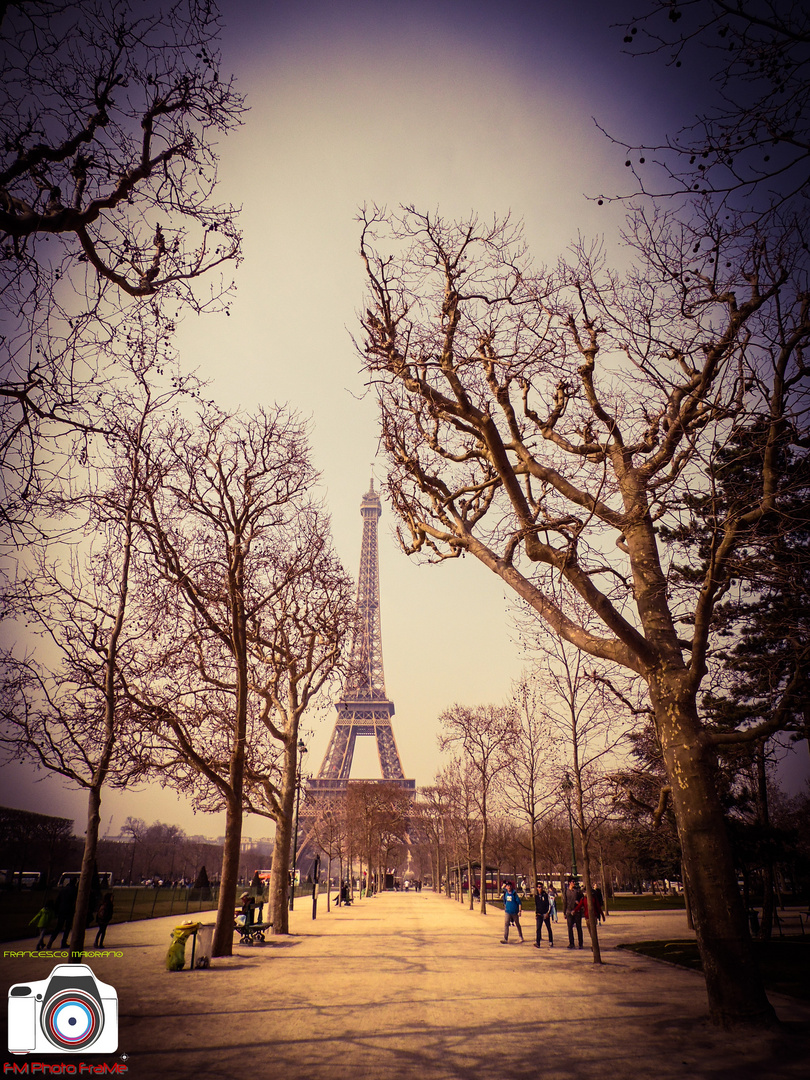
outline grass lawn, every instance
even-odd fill
[[[629,895],[610,898],[608,902],[608,912],[642,910],[649,911],[682,910],[686,907],[683,895],[658,895],[647,894],[643,895]],[[535,908],[534,899],[532,895],[524,895],[521,899],[522,908],[524,912],[533,912]],[[493,900],[488,898],[487,905],[503,908],[500,898]],[[558,893],[557,898],[557,908],[559,914],[562,909],[563,897]]]
[[[769,942],[753,941],[754,948],[767,989],[810,1002],[810,938],[798,937],[774,938]],[[702,970],[696,942],[691,940],[651,941],[619,945],[618,948],[625,949],[666,962],[696,970]]]
[[[155,889],[143,887],[116,887],[113,891],[114,914],[112,924],[171,915],[183,916],[180,921],[195,914],[199,911],[216,907],[216,892],[212,889],[209,899],[202,899],[200,890],[174,889]],[[19,891],[7,890],[0,893],[0,941],[4,942],[31,939],[35,942],[39,931],[28,922],[42,906],[46,895],[44,891]],[[55,901],[56,891],[52,889],[46,893],[51,902]],[[90,945],[96,933],[94,929],[90,938]],[[110,942],[115,938],[110,934]]]

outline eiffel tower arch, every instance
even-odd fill
[[[362,498],[360,509],[363,526],[357,596],[359,617],[351,643],[350,672],[336,707],[337,719],[318,776],[308,781],[307,790],[314,795],[345,792],[349,781],[357,736],[375,737],[383,782],[396,784],[409,791],[415,791],[416,781],[405,778],[393,732],[392,719],[395,711],[394,704],[386,695],[382,651],[378,546],[378,523],[382,513],[381,502],[372,478],[369,491]]]

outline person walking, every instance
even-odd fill
[[[594,907],[596,922],[606,922],[606,915],[602,890],[598,883],[593,889]]]
[[[53,907],[47,900],[41,908],[30,921],[29,925],[35,923],[39,931],[39,937],[34,950],[39,951],[45,948],[45,942],[46,932],[55,915]]]
[[[95,940],[95,947],[99,948],[103,947],[107,928],[113,916],[113,896],[111,892],[106,892],[97,909],[96,918],[98,928]]]
[[[551,908],[549,895],[546,890],[545,886],[541,885],[536,892],[535,899],[536,929],[536,938],[535,947],[540,949],[542,936],[542,926],[546,926],[549,942],[549,947],[553,947],[553,935],[551,927]]]
[[[583,949],[583,941],[582,920],[584,912],[583,906],[584,894],[572,877],[569,881],[565,895],[563,912],[566,919],[568,929],[569,949],[574,949],[574,928],[576,928],[579,949]]]
[[[56,903],[56,914],[57,920],[56,927],[52,933],[47,946],[48,950],[52,949],[54,941],[61,930],[62,934],[61,950],[67,949],[75,911],[77,895],[77,888],[75,880],[71,878],[58,892]]]
[[[500,943],[508,943],[509,926],[514,924],[519,935],[519,944],[524,942],[520,921],[521,903],[520,898],[512,882],[506,882],[503,893],[504,911],[505,916],[504,923],[504,935]]]
[[[548,888],[548,892],[550,907],[550,916],[552,921],[556,923],[558,919],[556,900],[557,895],[554,886],[550,883]]]

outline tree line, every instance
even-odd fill
[[[204,811],[223,810],[226,818],[214,955],[231,953],[243,814],[249,809],[274,819],[277,831],[272,908],[276,932],[286,932],[287,866],[300,718],[313,699],[341,675],[342,650],[353,621],[352,587],[332,548],[328,516],[319,500],[304,421],[290,407],[271,403],[250,413],[222,411],[176,356],[172,339],[183,312],[226,312],[242,244],[235,207],[216,202],[217,139],[242,122],[243,102],[219,57],[220,17],[214,5],[196,0],[148,4],[87,0],[82,4],[26,2],[2,7],[3,136],[0,169],[0,269],[6,314],[2,383],[5,565],[4,612],[18,639],[4,650],[0,735],[7,759],[29,761],[88,793],[87,825],[71,949],[80,955],[98,845],[103,791],[150,779],[175,786]]]

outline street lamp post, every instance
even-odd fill
[[[307,752],[307,748],[301,739],[298,740],[297,751],[296,792],[292,863],[292,869],[289,906],[290,910],[294,910],[295,883],[298,846],[298,834],[299,808],[302,772],[302,762],[303,754]]]
[[[571,809],[571,795],[573,788],[573,784],[566,768],[561,786],[565,794],[566,798],[569,821],[572,861],[572,873],[575,880],[578,880],[572,814]]]

